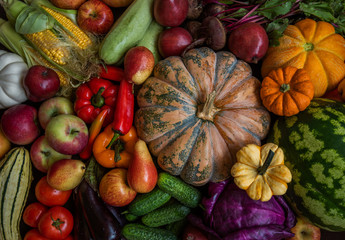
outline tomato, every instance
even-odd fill
[[[188,224],[185,228],[183,232],[182,239],[183,240],[206,240],[208,239],[204,233],[203,232],[203,231],[194,226],[190,224]]]
[[[35,228],[36,229],[32,229],[25,234],[24,239],[25,240],[49,240],[49,238],[47,238],[41,235],[37,229]]]
[[[38,229],[41,234],[46,237],[51,239],[62,240],[68,237],[71,232],[72,232],[74,223],[73,216],[71,212],[66,208],[61,206],[54,206],[44,213],[41,217],[38,224]]]
[[[50,240],[50,239],[45,237],[40,234],[37,228],[34,228],[27,232],[25,236],[24,235],[24,240]],[[73,240],[73,239],[72,235],[70,235],[66,238],[62,240]]]
[[[38,224],[39,219],[43,213],[47,211],[48,209],[48,207],[39,202],[35,202],[30,204],[25,208],[25,209],[23,213],[23,219],[24,223],[31,227],[36,228]]]
[[[44,175],[38,182],[35,187],[35,195],[38,201],[47,206],[62,206],[67,202],[71,195],[72,191],[72,190],[65,191],[61,191],[53,188],[48,184],[46,175],[45,177]]]

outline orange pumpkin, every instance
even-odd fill
[[[340,82],[338,86],[337,85],[337,90],[340,95],[342,100],[345,101],[345,78],[341,81]]]
[[[294,25],[289,25],[284,32],[283,36],[279,40],[279,46],[269,48],[263,61],[261,71],[263,77],[267,76],[272,69],[288,66],[292,66],[305,69],[308,73],[314,86],[314,97],[321,97],[326,91],[334,89],[345,76],[345,39],[340,35],[335,33],[334,27],[329,23],[322,21],[317,22],[311,19],[305,19],[298,22]]]
[[[277,115],[282,116],[291,116],[296,114],[301,111],[305,110],[306,107],[309,106],[310,102],[313,98],[314,94],[314,88],[309,76],[307,72],[303,69],[299,69],[291,66],[288,66],[284,68],[280,68],[273,70],[263,79],[262,83],[262,87],[260,91],[260,96],[262,100],[263,104],[268,110]]]
[[[270,123],[270,114],[262,105],[260,97],[260,81],[252,75],[250,66],[243,61],[237,60],[233,54],[225,51],[217,52],[205,47],[188,51],[183,58],[176,56],[169,57],[157,63],[154,70],[154,76],[147,79],[137,94],[139,109],[136,113],[135,124],[140,138],[147,142],[151,153],[157,157],[157,162],[162,169],[173,175],[178,175],[186,182],[195,186],[203,185],[210,181],[215,182],[224,180],[230,177],[231,166],[236,162],[236,152],[242,147],[250,143],[260,144],[262,139],[267,135]]]

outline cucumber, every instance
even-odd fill
[[[153,53],[155,61],[155,65],[160,59],[161,61],[161,56],[159,52],[158,45],[158,39],[160,34],[164,29],[164,27],[156,22],[157,21],[153,20],[145,33],[142,39],[138,42],[137,46],[143,46],[147,48]]]
[[[187,218],[184,218],[184,219],[174,222],[171,223],[166,225],[165,228],[166,229],[172,232],[177,236],[181,236],[182,233],[186,226],[188,222]]]
[[[142,224],[136,223],[129,223],[124,226],[122,230],[122,235],[128,240],[177,240],[178,238],[173,233],[168,230],[159,228],[154,228],[148,227]]]
[[[138,219],[139,217],[133,214],[129,213],[125,213],[125,219],[130,222],[132,222]]]
[[[22,240],[20,232],[20,224],[24,207],[27,201],[30,187],[33,179],[32,174],[32,165],[29,152],[25,147],[15,147],[8,152],[3,158],[0,163],[0,240]]]
[[[183,204],[188,207],[193,208],[197,207],[201,200],[202,195],[200,191],[196,188],[188,184],[179,178],[170,174],[166,172],[162,172],[160,173],[159,174],[157,184],[160,189],[169,194]]]
[[[165,205],[143,216],[142,216],[141,220],[143,224],[149,227],[158,227],[166,225],[175,222],[185,219],[187,216],[191,211],[191,209],[177,201],[173,203]]]
[[[163,205],[170,200],[171,196],[171,195],[163,191],[157,187],[156,188],[151,191],[151,192],[139,195],[132,201],[128,207],[128,212],[136,216],[141,216],[150,212],[158,208]]]
[[[123,58],[127,51],[131,48],[135,46],[143,37],[146,31],[151,23],[153,19],[153,4],[154,0],[134,0],[116,21],[110,30],[101,42],[99,50],[99,57],[107,64],[111,64],[118,65],[123,62]]]

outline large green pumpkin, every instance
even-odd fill
[[[239,60],[231,53],[226,51],[216,52],[209,48],[204,47],[197,49],[193,49],[187,52],[183,57],[173,56],[165,59],[156,64],[154,71],[154,76],[146,80],[137,95],[139,109],[136,113],[135,123],[139,137],[148,143],[151,153],[157,157],[157,162],[162,169],[174,175],[179,175],[185,182],[197,186],[203,185],[210,181],[216,182],[221,181],[230,177],[230,169],[236,161],[235,153],[242,147],[250,143],[259,144],[267,135],[270,123],[270,116],[268,112],[262,105],[259,93],[261,84],[257,78],[253,77],[250,66],[243,61]]]
[[[268,136],[268,141],[275,143],[283,149],[285,156],[285,162],[292,173],[292,180],[285,195],[288,201],[297,214],[307,218],[314,224],[324,229],[332,231],[345,231],[345,104],[331,100],[321,98],[312,100],[311,104],[303,111],[296,115],[289,117],[281,117],[276,120]]]

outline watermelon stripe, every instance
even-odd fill
[[[286,199],[297,213],[307,218],[314,224],[321,228],[333,231],[345,231],[345,149],[344,145],[345,133],[345,105],[332,100],[314,99],[306,110],[292,117],[279,117],[274,124],[268,136],[267,140],[273,142],[283,149],[285,156],[285,164],[291,170],[292,176],[292,180],[285,195]]]

